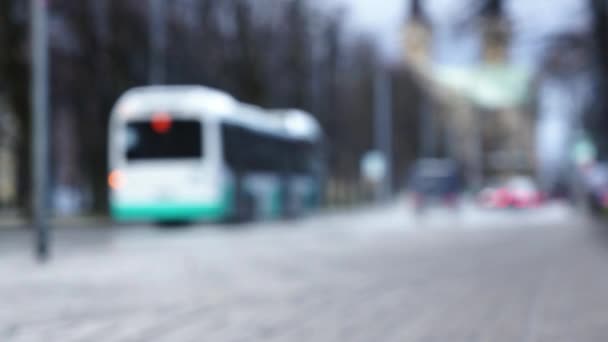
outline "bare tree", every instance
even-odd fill
[[[225,90],[241,100],[266,107],[295,107],[313,111],[323,125],[331,155],[330,172],[337,177],[355,177],[359,158],[371,145],[372,92],[373,68],[377,59],[373,43],[365,38],[346,40],[342,12],[327,13],[302,0],[198,0],[169,2],[167,8],[168,40],[166,65],[169,84],[201,84]],[[52,109],[57,128],[71,133],[55,134],[57,142],[54,154],[69,153],[73,169],[66,173],[77,179],[73,183],[91,190],[96,210],[104,210],[107,202],[105,181],[106,173],[107,125],[112,105],[121,93],[132,87],[146,84],[148,64],[148,12],[139,0],[105,0],[87,1],[53,0],[52,5]],[[29,131],[27,37],[27,11],[22,0],[6,0],[0,3],[0,36],[0,48],[8,53],[0,54],[0,72],[22,126],[22,176],[29,171],[28,145]],[[412,91],[407,75],[395,70],[397,91],[407,93]],[[399,108],[407,107],[404,103],[415,98],[400,95]],[[22,194],[27,193],[27,176],[22,178]],[[65,149],[71,138],[74,149]],[[410,112],[405,111],[400,115],[409,116]]]
[[[28,53],[28,10],[26,1],[6,0],[0,2],[0,52],[0,85],[3,85],[13,111],[17,116],[19,132],[18,137],[18,172],[19,176],[17,189],[18,201],[22,208],[29,209],[30,187],[30,153],[29,146],[31,122],[30,115],[29,92],[30,85]]]

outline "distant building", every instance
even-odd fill
[[[509,50],[511,31],[509,25],[502,15],[500,3],[496,1],[486,2],[471,0],[460,2],[440,0],[411,0],[408,19],[404,29],[405,60],[433,95],[435,100],[426,116],[433,120],[433,128],[422,135],[439,134],[445,145],[443,149],[438,146],[431,148],[430,154],[436,155],[442,152],[462,161],[465,165],[473,185],[480,186],[486,178],[495,174],[530,172],[534,169],[534,121],[531,108],[532,79],[528,71],[511,64]]]

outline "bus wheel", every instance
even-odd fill
[[[156,224],[159,227],[165,229],[175,229],[186,228],[192,225],[195,222],[188,220],[180,220],[174,219],[176,220],[165,220],[157,221]]]

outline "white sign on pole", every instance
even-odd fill
[[[386,159],[383,153],[378,151],[370,151],[364,155],[360,162],[361,173],[365,180],[375,183],[379,183],[386,177],[387,171],[387,164]]]

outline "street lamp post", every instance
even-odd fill
[[[38,260],[42,262],[48,260],[50,249],[50,235],[48,217],[48,129],[48,83],[49,79],[48,72],[48,27],[47,0],[31,0],[31,73],[31,99],[32,121],[32,196],[33,224],[36,232],[35,247],[35,253]]]
[[[388,200],[392,193],[392,160],[393,150],[392,145],[393,141],[392,134],[392,82],[388,70],[382,65],[377,65],[374,80],[374,143],[377,150],[382,153],[385,163],[385,174],[381,183],[376,189],[376,201]]]

